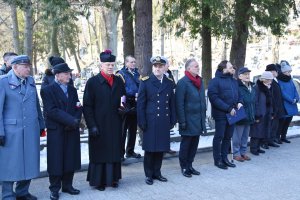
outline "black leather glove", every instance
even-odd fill
[[[186,123],[179,123],[179,130],[186,130]]]
[[[78,119],[74,119],[74,122],[72,126],[69,127],[73,129],[79,128],[80,122],[80,120]]]
[[[118,108],[118,113],[121,115],[125,115],[129,110],[129,109],[125,107],[122,107]]]
[[[4,146],[5,144],[5,136],[0,136],[0,146]]]
[[[140,127],[139,128],[144,132],[145,132],[147,128],[146,124],[142,124],[138,126]]]
[[[95,137],[100,136],[100,132],[99,132],[97,127],[93,127],[89,129],[89,135],[93,137]]]

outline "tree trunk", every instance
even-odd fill
[[[54,24],[52,26],[51,36],[50,43],[51,50],[50,52],[50,56],[60,56],[58,44],[58,40],[57,36],[58,32],[58,25]]]
[[[127,55],[131,55],[134,56],[134,42],[133,23],[132,8],[131,6],[132,0],[122,0],[122,6],[121,4],[122,12],[122,18],[123,24],[122,28],[123,42],[123,50],[124,60]]]
[[[82,72],[81,71],[80,65],[79,62],[76,51],[74,47],[72,47],[71,49],[70,47],[71,54],[73,54],[75,61],[78,73]]]
[[[16,5],[12,3],[10,6],[11,8],[12,28],[13,26],[13,44],[15,53],[20,54],[21,50],[20,52],[20,45],[19,32],[18,21],[17,14],[17,10]]]
[[[234,28],[233,32],[231,49],[230,56],[230,60],[233,65],[237,67],[236,72],[237,72],[239,68],[244,66],[246,55],[247,40],[248,38],[249,32],[249,28],[248,23],[249,25],[249,19],[250,15],[249,14],[251,7],[251,0],[246,1],[242,0],[236,0],[235,3],[235,11]]]
[[[274,41],[272,45],[272,63],[278,63],[279,61],[279,50],[280,42],[279,38],[280,40],[279,36],[273,36],[272,41]]]
[[[165,40],[164,41],[165,36],[165,28],[163,27],[161,27],[161,56],[164,56]],[[164,8],[163,3],[164,5],[164,0],[162,0],[161,5],[162,3],[161,10],[161,17],[165,16],[164,15]]]
[[[32,46],[33,40],[33,11],[32,4],[31,0],[26,0],[25,9],[25,18],[24,35],[24,51],[26,55],[28,55],[31,60],[32,60],[33,44]],[[33,73],[32,68],[31,66],[31,74]]]
[[[208,24],[209,23],[211,19],[210,14],[211,16],[211,11],[209,6],[204,4],[203,2],[202,11],[202,17],[203,23],[204,21],[201,33],[202,41],[202,76],[204,81],[204,85],[206,89],[208,85],[208,83],[212,77],[212,58],[211,39],[211,30]]]
[[[103,49],[108,49],[112,50],[113,54],[116,55],[117,55],[117,40],[118,36],[117,31],[117,24],[118,18],[120,11],[120,9],[117,9],[102,7],[102,11],[101,15],[102,19],[101,21],[103,22],[102,27],[103,32],[101,36],[102,36],[102,45]]]
[[[137,68],[138,66],[140,72],[143,76],[151,74],[151,66],[150,59],[152,55],[152,0],[139,0],[135,2],[136,4],[135,13],[136,11],[135,24],[135,56],[137,63]]]

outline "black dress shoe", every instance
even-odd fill
[[[134,153],[126,154],[127,159],[128,158],[141,158],[141,155],[137,153],[133,152]]]
[[[150,177],[146,177],[145,182],[147,183],[145,184],[152,185],[153,183],[153,179]]]
[[[214,163],[215,165],[216,166],[221,169],[228,169],[228,167],[221,161],[216,162]]]
[[[80,194],[80,190],[76,189],[72,187],[68,188],[64,188],[63,187],[62,192],[67,193],[72,195],[76,195]]]
[[[167,182],[168,181],[167,178],[166,178],[161,175],[159,176],[154,176],[153,178],[162,182]]]
[[[104,191],[105,190],[105,186],[103,185],[99,186],[95,188],[100,191]]]
[[[114,182],[113,184],[112,182],[112,187],[114,188],[118,188],[119,185],[118,182]]]
[[[189,178],[192,177],[190,170],[185,169],[181,169],[182,175]]]
[[[269,149],[268,145],[266,144],[262,144],[261,147],[265,149]]]
[[[16,197],[16,200],[37,200],[37,197],[34,196],[29,193],[27,195]]]
[[[51,192],[50,195],[50,199],[53,200],[58,200],[59,198],[59,193],[57,192]]]
[[[256,152],[261,153],[265,153],[265,151],[260,149]]]
[[[259,152],[257,151],[250,151],[251,154],[258,156],[259,154]]]
[[[281,139],[281,141],[287,143],[291,143],[291,141],[290,141],[285,138],[283,139]]]
[[[200,175],[200,172],[196,170],[192,167],[190,167],[189,170],[192,175]]]
[[[279,147],[281,146],[273,142],[269,143],[268,142],[268,146],[275,147]]]
[[[234,168],[235,167],[237,166],[229,161],[229,160],[225,158],[224,160],[223,158],[223,162],[226,166]]]
[[[274,142],[278,144],[282,144],[281,140],[279,139],[275,139]]]

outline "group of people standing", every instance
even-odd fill
[[[254,84],[250,80],[250,72],[252,71],[245,67],[240,68],[237,74],[237,81],[234,77],[235,69],[229,61],[222,61],[218,66],[215,77],[210,82],[208,88],[208,94],[212,107],[212,115],[215,120],[215,134],[213,140],[213,152],[215,165],[222,169],[228,169],[228,167],[235,167],[236,165],[228,160],[227,156],[229,152],[231,139],[232,139],[232,150],[234,160],[242,162],[252,160],[247,154],[247,147],[249,135],[250,135],[250,152],[254,155],[258,155],[266,152],[260,148],[269,149],[269,146],[274,147],[279,147],[279,144],[291,142],[286,138],[288,128],[294,115],[298,115],[297,101],[299,103],[299,96],[291,76],[292,69],[287,61],[283,61],[279,64],[273,64],[267,65],[265,70]],[[245,110],[245,117],[233,125],[228,122],[228,115],[235,116],[241,108]]]
[[[13,55],[7,63],[12,65],[12,70],[0,78],[0,181],[2,181],[2,200],[33,200],[38,199],[28,192],[31,179],[39,176],[39,137],[47,128],[47,169],[49,176],[50,200],[59,200],[59,191],[75,195],[81,194],[79,190],[73,187],[74,172],[81,168],[79,124],[83,114],[88,129],[89,161],[87,180],[91,186],[102,192],[107,187],[117,188],[122,175],[121,164],[125,158],[138,158],[142,156],[134,151],[137,129],[137,125],[142,131],[142,147],[144,151],[145,184],[152,185],[155,180],[167,182],[167,178],[162,175],[161,170],[164,152],[170,152],[170,131],[178,122],[181,138],[179,161],[182,175],[189,178],[201,174],[192,166],[196,154],[200,136],[206,132],[206,107],[205,90],[200,73],[199,63],[193,58],[187,60],[185,64],[185,75],[176,84],[168,68],[168,60],[162,56],[151,57],[152,74],[141,78],[135,66],[135,59],[132,55],[125,58],[125,66],[114,75],[114,70],[116,58],[109,49],[100,54],[100,72],[87,81],[83,97],[83,104],[80,103],[76,89],[72,85],[71,70],[61,57],[49,57],[51,67],[43,81],[41,91],[43,106],[43,117],[34,81],[30,74],[30,58],[25,55]],[[259,147],[275,146],[275,142],[289,142],[286,138],[287,127],[298,110],[294,106],[300,100],[290,77],[291,68],[287,62],[281,62],[279,77],[272,82],[278,70],[275,65],[269,65],[255,85],[250,82],[250,70],[242,67],[238,72],[238,80],[233,78],[235,70],[230,62],[222,61],[218,66],[215,77],[209,82],[208,95],[212,105],[212,115],[216,122],[216,129],[213,141],[213,154],[216,166],[223,169],[236,166],[226,158],[230,148],[231,137],[233,136],[233,151],[235,160],[239,161],[250,160],[246,153],[249,131],[251,138],[250,152],[256,155],[263,152]],[[228,114],[233,116],[243,107],[247,116],[235,125],[229,125],[227,118]],[[12,187],[17,181],[15,191]]]

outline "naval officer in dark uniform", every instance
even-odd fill
[[[141,79],[137,102],[137,110],[138,126],[142,129],[144,134],[143,139],[143,150],[145,151],[144,158],[144,169],[146,177],[145,183],[152,185],[153,183],[153,178],[166,183],[167,179],[161,175],[161,169],[163,153],[170,151],[170,129],[172,129],[176,122],[175,106],[174,85],[173,81],[168,78],[164,75],[164,65],[167,63],[159,56],[150,58],[150,60],[153,66],[151,75]]]

